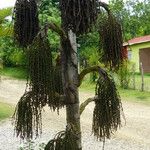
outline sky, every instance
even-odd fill
[[[0,9],[3,8],[14,6],[15,2],[15,0],[0,0]],[[107,0],[100,0],[107,3],[109,1]]]
[[[2,8],[14,6],[15,2],[15,0],[0,0],[0,8]]]

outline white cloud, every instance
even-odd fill
[[[0,0],[0,8],[13,7],[15,3],[15,0]]]

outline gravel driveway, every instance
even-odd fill
[[[110,140],[106,140],[105,150],[150,150],[150,106],[142,105],[136,103],[128,102],[123,101],[123,105],[124,111],[126,118],[126,126],[123,121],[123,126]],[[59,115],[55,112],[50,111],[47,107],[43,112],[43,133],[41,137],[35,140],[34,146],[43,142],[47,143],[58,131],[65,129],[65,109],[60,110],[60,114]],[[83,150],[100,150],[102,147],[102,142],[97,141],[91,134],[92,114],[94,104],[90,104],[85,110],[82,115],[81,118],[83,142]],[[4,77],[0,83],[0,100],[15,105],[20,97],[23,93],[25,88],[25,81],[21,81],[9,79],[4,79]],[[21,145],[23,145],[23,142],[13,136],[13,127],[10,119],[0,122],[0,150],[18,150]],[[80,99],[84,100],[89,97],[94,96],[90,93],[80,92]],[[33,149],[39,150],[39,148],[35,148]]]

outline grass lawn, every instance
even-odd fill
[[[26,74],[27,76],[26,70],[21,68],[5,68],[1,69],[1,75],[15,78],[20,79],[26,79]]]
[[[14,111],[13,105],[12,107],[11,105],[4,103],[0,102],[0,121],[9,117],[11,117]]]
[[[132,101],[148,105],[150,105],[150,92],[145,92],[147,91],[142,92],[138,90],[127,89],[123,89],[119,88],[119,92],[121,97],[123,100]]]
[[[144,90],[146,91],[150,91],[150,74],[144,74]],[[141,85],[142,81],[141,74],[140,73],[136,73],[135,76],[135,88],[139,90],[141,89]],[[133,81],[131,76],[129,87],[130,86],[132,89],[133,85]]]

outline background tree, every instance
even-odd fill
[[[2,43],[2,38],[5,36],[7,36],[11,34],[12,34],[12,29],[9,25],[8,27],[8,22],[6,18],[7,17],[11,15],[12,8],[8,8],[4,9],[0,9],[0,42],[2,46],[3,41]],[[4,58],[3,60],[3,55],[4,53],[0,45],[0,69],[4,67],[1,66],[3,66]]]
[[[13,31],[13,27],[11,17],[13,12],[11,8],[0,9],[0,18],[1,22],[0,29],[0,58],[3,63],[3,66],[6,67],[17,67],[20,69],[26,69],[26,55],[25,51],[21,48],[15,43],[14,44]],[[57,7],[52,5],[52,3],[51,1],[47,1],[47,2],[43,0],[43,2],[39,9],[39,18],[41,26],[47,22],[47,21],[50,22],[52,21],[56,23],[60,24],[60,13]],[[52,57],[56,58],[58,51],[60,38],[59,37],[57,34],[49,30],[48,33],[48,39],[51,39],[51,48],[54,54],[54,56]],[[51,8],[50,10],[48,9]]]
[[[77,42],[77,37],[88,33],[91,29],[92,25],[99,21],[98,25],[99,31],[99,35],[101,42],[98,53],[102,55],[101,59],[111,70],[115,70],[119,68],[119,65],[122,61],[122,55],[121,51],[122,45],[122,36],[121,27],[116,18],[111,13],[107,4],[93,0],[78,1],[70,0],[60,0],[59,3],[61,15],[61,28],[57,23],[48,22],[42,26],[39,24],[38,7],[36,0],[17,0],[14,11],[14,36],[19,45],[23,47],[27,54],[28,60],[28,78],[27,87],[24,94],[21,98],[17,105],[16,110],[14,115],[15,119],[15,125],[16,135],[24,139],[29,139],[34,137],[33,132],[37,136],[41,133],[42,127],[42,117],[41,115],[43,107],[47,104],[53,111],[57,110],[58,112],[61,107],[66,107],[66,130],[57,134],[56,138],[49,141],[45,148],[47,150],[61,149],[68,150],[81,150],[82,148],[81,139],[80,116],[87,104],[93,101],[95,102],[95,106],[93,114],[93,121],[92,130],[95,136],[100,140],[105,141],[105,138],[110,138],[111,134],[119,128],[121,124],[120,114],[121,106],[120,98],[119,96],[113,80],[107,72],[99,66],[95,66],[86,68],[78,75]],[[79,106],[79,96],[78,89],[85,75],[94,71],[98,72],[99,78],[96,84],[95,97],[89,99]],[[60,55],[57,59],[57,62],[54,63],[52,51],[47,37],[49,28],[60,36]],[[106,12],[100,19],[97,19],[99,15],[101,8],[104,8]]]
[[[6,18],[11,15],[12,9],[13,8],[6,8],[4,9],[0,9],[0,37],[7,35],[8,35],[12,34],[12,30],[11,25],[10,27]]]
[[[13,34],[13,28],[9,17],[12,15],[12,8],[6,8],[4,9],[0,9],[0,58],[3,62],[3,65],[8,67],[9,66],[21,66],[25,65],[25,56],[22,50],[14,44],[12,36]]]
[[[25,68],[26,64],[26,59],[27,61],[26,55],[23,50],[24,49],[19,48],[14,42],[11,36],[3,36],[5,37],[1,37],[0,40],[0,57],[3,61],[3,65],[6,67],[17,67],[15,66]]]
[[[125,1],[121,0],[117,1],[118,0],[110,0],[109,2],[115,16],[119,17],[120,20],[123,26],[124,34],[124,40],[126,41],[130,39],[138,36],[142,36],[150,34],[149,27],[149,21],[150,2],[149,0],[145,0],[141,2],[142,1],[136,0],[129,0]]]

